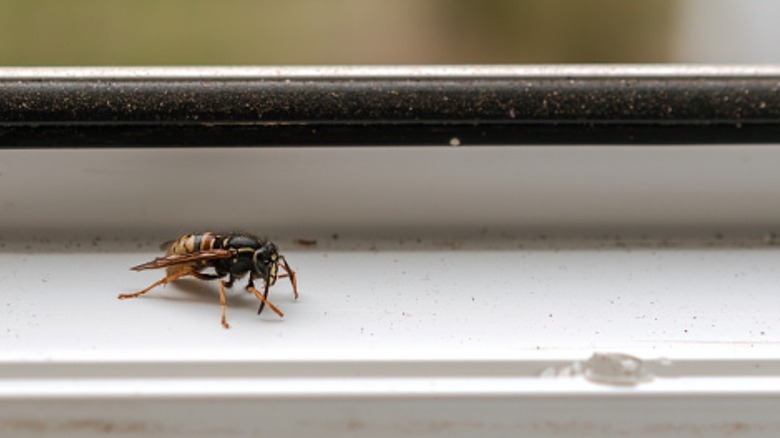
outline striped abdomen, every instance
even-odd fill
[[[203,234],[189,234],[181,237],[172,243],[168,250],[168,254],[189,254],[213,249],[222,247],[220,244],[223,239],[211,232],[207,232]]]
[[[170,245],[167,254],[188,254],[220,248],[223,238],[210,232],[200,234],[192,234],[184,235]],[[172,266],[167,267],[166,272],[170,275],[186,270],[197,270],[202,269],[207,266],[202,262],[196,262],[196,263]]]

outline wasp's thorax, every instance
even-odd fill
[[[262,279],[270,284],[274,284],[277,273],[277,266],[279,257],[276,245],[249,235],[234,234],[224,237],[219,247],[232,251],[233,256],[231,260],[219,260],[213,263],[219,273],[230,273],[233,278],[241,278],[248,273],[254,279]]]

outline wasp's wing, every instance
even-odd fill
[[[209,260],[226,259],[232,257],[233,253],[231,251],[223,249],[213,249],[193,253],[181,254],[169,254],[155,259],[149,262],[130,268],[132,270],[137,271],[149,269],[156,269],[171,266]]]

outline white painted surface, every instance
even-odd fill
[[[775,237],[780,213],[776,147],[632,147],[380,149],[1,151],[0,161],[0,436],[268,435],[395,436],[409,432],[424,436],[502,436],[519,433],[540,436],[777,436],[780,399],[780,254]],[[161,277],[160,271],[132,272],[127,268],[158,256],[157,242],[185,231],[235,228],[266,232],[276,239],[299,275],[301,300],[294,302],[289,284],[279,281],[270,297],[287,315],[281,320],[269,312],[256,316],[257,301],[239,288],[228,294],[228,330],[221,329],[216,284],[185,280],[134,300],[118,301],[117,294],[137,291]],[[570,371],[597,351],[632,354],[645,361],[654,379],[633,387],[600,385]],[[295,244],[295,238],[317,238],[313,248]]]
[[[748,248],[596,249],[464,250],[287,252],[288,259],[299,272],[301,300],[294,302],[289,284],[279,281],[270,297],[287,315],[282,320],[269,311],[258,317],[256,299],[239,288],[227,295],[230,330],[220,328],[220,309],[215,284],[189,281],[156,290],[139,299],[120,301],[115,296],[142,289],[163,276],[162,272],[129,272],[128,267],[154,258],[155,253],[2,253],[1,302],[6,316],[0,322],[1,360],[289,360],[457,360],[581,358],[595,351],[622,351],[650,359],[661,357],[694,359],[701,357],[780,359],[780,293],[780,251],[773,247]]]
[[[216,229],[220,230],[243,229],[276,236],[328,235],[359,236],[361,241],[387,236],[412,239],[429,236],[480,237],[485,230],[493,237],[508,233],[529,236],[667,236],[672,235],[710,240],[720,233],[727,237],[742,233],[760,236],[773,232],[780,234],[780,204],[778,200],[780,148],[772,146],[674,146],[462,147],[454,148],[354,148],[91,150],[0,151],[0,238],[10,242],[22,234],[25,245],[74,233],[111,240],[116,237],[156,241],[193,230]]]

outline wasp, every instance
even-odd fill
[[[221,322],[223,327],[227,329],[225,287],[231,288],[235,281],[249,274],[249,279],[246,290],[252,293],[260,302],[259,315],[266,305],[282,318],[284,314],[268,300],[269,288],[280,278],[289,278],[295,298],[298,299],[297,278],[295,271],[291,269],[285,257],[279,254],[277,246],[273,243],[249,234],[242,233],[223,235],[206,232],[202,234],[187,234],[174,241],[164,243],[160,249],[167,249],[167,254],[129,269],[137,271],[166,268],[166,276],[145,289],[135,293],[118,295],[119,299],[136,298],[159,286],[189,275],[201,280],[219,280],[219,294],[221,306]],[[253,285],[256,279],[263,279],[264,290],[262,293]],[[202,272],[209,268],[213,268],[214,273]],[[280,266],[286,273],[279,273]],[[227,275],[228,281],[223,280]]]

